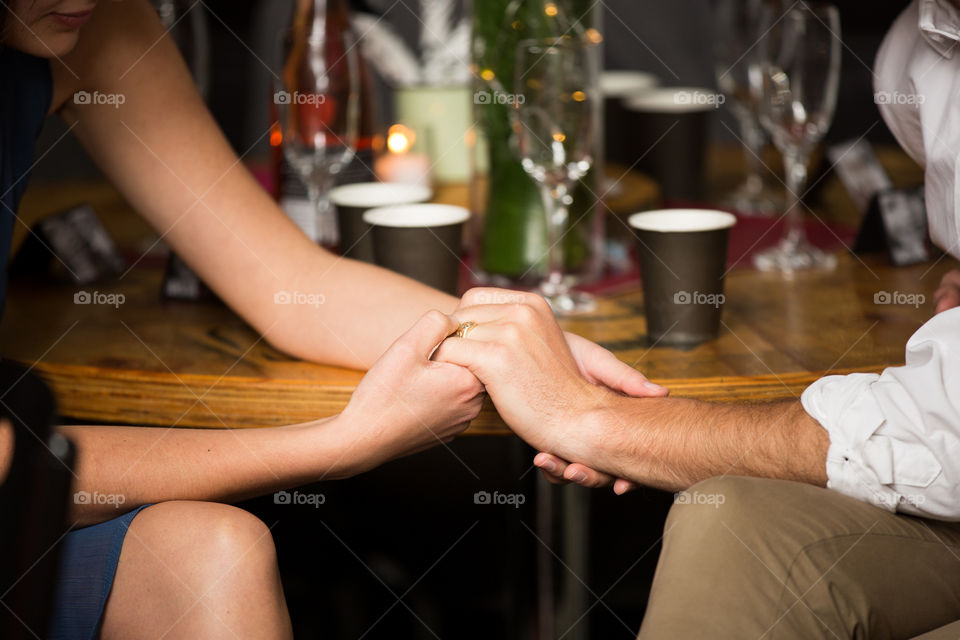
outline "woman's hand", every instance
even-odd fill
[[[934,293],[935,314],[960,306],[960,269],[954,269],[943,276],[939,287]]]
[[[450,440],[463,431],[480,411],[483,399],[483,386],[468,369],[450,363],[430,361],[430,357],[436,348],[458,325],[454,319],[438,311],[430,311],[392,345],[367,373],[355,391],[339,422],[347,427],[344,436],[350,443],[349,448],[357,454],[343,457],[355,461],[359,468],[350,468],[349,475],[369,469],[396,457],[405,456]]]

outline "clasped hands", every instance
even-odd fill
[[[459,365],[471,371],[483,385],[503,419],[525,441],[541,451],[533,461],[552,482],[575,482],[591,488],[613,484],[615,493],[626,493],[634,484],[604,472],[610,468],[610,428],[630,428],[610,418],[611,404],[621,396],[660,397],[668,395],[666,389],[650,382],[638,371],[617,359],[611,352],[584,338],[561,331],[547,302],[536,294],[478,288],[467,291],[453,316],[457,323],[476,323],[463,338],[454,335],[444,340],[433,355],[434,361]]]

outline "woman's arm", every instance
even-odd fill
[[[54,62],[55,105],[101,168],[111,178],[134,208],[142,214],[220,297],[276,347],[299,358],[362,369],[368,368],[392,341],[429,308],[450,313],[458,303],[455,298],[378,267],[334,256],[306,238],[248,173],[222,135],[196,91],[187,69],[149,4],[142,0],[102,4],[82,34],[77,49],[60,63]],[[646,378],[593,343],[573,336],[567,338],[583,373],[591,380],[632,395],[660,394],[664,390],[647,386]],[[323,295],[323,305],[275,305],[273,296],[280,291]],[[72,95],[79,90],[123,95],[123,104],[73,104]]]
[[[345,458],[343,450],[349,441],[339,439],[349,430],[342,428],[340,416],[329,420],[277,428],[222,430],[97,426],[64,427],[60,429],[77,447],[76,480],[72,490],[102,497],[80,504],[71,499],[71,518],[80,525],[87,525],[111,518],[142,504],[172,500],[198,500],[232,502],[326,478],[335,479],[353,475],[340,469],[355,460]]]
[[[102,3],[82,33],[77,48],[60,63],[53,60],[56,106],[95,161],[126,198],[223,300],[280,350],[304,359],[365,369],[427,309],[454,310],[457,299],[383,269],[337,257],[321,249],[301,233],[246,170],[221,133],[195,89],[187,69],[149,4],[143,0],[119,3]],[[273,295],[280,291],[322,294],[324,305],[275,305]],[[123,95],[123,104],[73,104],[73,93],[80,90]]]
[[[436,311],[426,314],[377,361],[363,379],[343,413],[330,419],[278,428],[223,430],[98,426],[64,427],[60,430],[75,442],[77,453],[73,491],[103,496],[100,500],[71,504],[71,520],[79,524],[93,524],[143,504],[172,500],[233,501],[315,481],[348,477],[375,467],[391,459],[414,453],[452,439],[477,415],[482,404],[482,386],[470,372],[458,366],[430,361],[432,350],[457,326],[452,318]],[[13,438],[8,424],[0,421],[0,483],[7,471]]]

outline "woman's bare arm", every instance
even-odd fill
[[[236,312],[279,349],[303,359],[366,369],[400,333],[429,308],[449,312],[458,305],[455,298],[378,267],[340,258],[317,247],[297,229],[249,174],[225,140],[200,98],[185,66],[146,0],[129,0],[120,4],[104,3],[82,33],[77,49],[54,67],[56,107],[97,162],[131,203]],[[645,377],[588,340],[571,338],[569,342],[587,378],[625,393],[649,394]],[[73,104],[72,95],[77,90],[123,95],[123,104]],[[275,305],[273,296],[280,291],[314,294],[322,305]]]
[[[77,48],[61,62],[54,61],[55,106],[91,155],[124,196],[223,299],[280,350],[304,359],[365,369],[427,309],[454,310],[457,299],[378,267],[340,258],[317,247],[297,229],[247,171],[225,139],[197,93],[187,69],[149,4],[143,0],[119,3],[102,3],[82,33]],[[280,291],[316,294],[323,305],[275,305],[273,295]],[[123,96],[123,104],[74,104],[73,93],[80,90]]]
[[[70,426],[60,428],[77,446],[73,491],[106,497],[102,499],[71,503],[71,520],[79,524],[89,524],[111,518],[138,505],[171,500],[233,501],[323,479],[338,479],[366,471],[396,457],[408,455],[449,440],[461,432],[478,413],[482,404],[482,386],[467,369],[428,359],[436,347],[457,325],[452,318],[437,311],[425,314],[385,352],[364,377],[344,412],[332,418],[287,427],[233,430],[99,426]],[[0,422],[0,481],[8,467],[11,448],[10,429]]]

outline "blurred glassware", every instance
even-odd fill
[[[494,286],[533,288],[540,282],[546,269],[547,243],[546,216],[539,187],[522,166],[516,147],[514,78],[518,43],[523,40],[553,38],[568,34],[600,45],[604,37],[596,27],[603,6],[591,0],[485,0],[474,3],[472,58],[474,70],[474,120],[477,124],[470,133],[473,169],[470,191],[472,215],[470,228],[476,259],[472,272],[476,282]],[[563,235],[566,274],[582,282],[594,281],[602,274],[604,208],[599,201],[599,173],[595,166],[579,182],[574,192],[568,229]],[[599,140],[593,156],[598,159]]]
[[[548,301],[558,315],[589,311],[596,307],[592,295],[572,290],[566,276],[563,236],[567,230],[574,187],[589,171],[593,161],[599,98],[597,86],[598,52],[596,45],[583,38],[568,36],[543,40],[525,40],[518,44],[515,79],[515,130],[522,167],[539,185],[547,220],[547,273],[538,290]]]
[[[285,157],[305,184],[313,209],[314,218],[296,221],[307,234],[324,246],[335,246],[338,240],[334,212],[328,197],[337,175],[353,159],[357,146],[359,110],[360,75],[356,39],[350,25],[349,11],[345,0],[299,0],[287,44],[288,48],[282,77],[276,84],[274,95]]]
[[[756,48],[761,5],[769,4],[771,0],[717,0],[715,7],[715,71],[718,88],[728,99],[729,107],[739,123],[747,173],[745,181],[721,201],[724,206],[746,215],[773,216],[782,210],[784,200],[779,191],[767,184],[761,156],[766,137],[759,121],[758,103],[750,88],[750,68],[758,63]]]
[[[628,144],[626,134],[632,125],[629,111],[624,107],[624,102],[658,86],[659,82],[656,76],[648,72],[624,70],[608,70],[602,72],[599,79],[599,87],[603,99],[604,157],[606,161],[620,164],[628,167],[635,161],[635,155]]]
[[[204,99],[208,98],[210,87],[210,41],[206,6],[200,2],[187,2],[183,0],[154,0],[154,5],[164,26],[172,36],[193,76],[199,92]]]
[[[789,272],[799,269],[836,267],[836,257],[811,245],[805,235],[802,199],[807,182],[807,166],[811,152],[829,128],[834,114],[839,84],[841,60],[840,18],[837,8],[830,3],[809,3],[800,1],[783,14],[777,6],[761,6],[758,24],[758,64],[751,69],[751,87],[758,102],[760,121],[783,156],[790,206],[786,213],[785,232],[777,246],[755,254],[753,262],[758,269]]]

